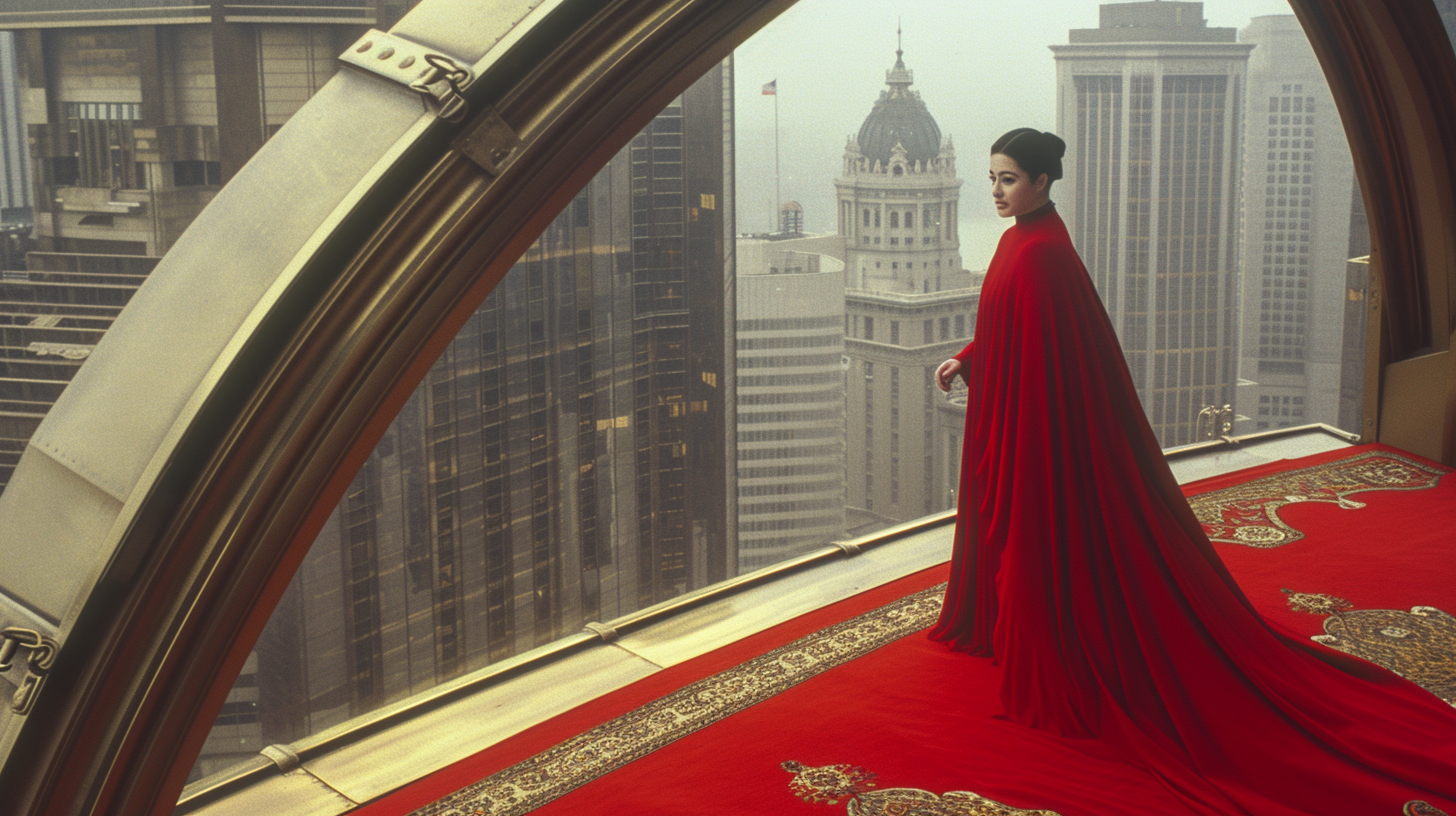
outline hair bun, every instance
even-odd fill
[[[1052,133],[1040,131],[1033,128],[1023,127],[1008,131],[992,145],[991,154],[1007,155],[1034,179],[1045,173],[1052,182],[1063,177],[1063,171],[1061,160],[1067,149],[1063,139]]]
[[[1047,152],[1059,160],[1065,156],[1066,149],[1066,145],[1065,141],[1055,134],[1050,132],[1042,132],[1041,135],[1045,143]]]

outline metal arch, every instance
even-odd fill
[[[425,0],[391,32],[469,67],[474,79],[462,93],[471,113],[459,127],[438,118],[409,87],[342,70],[241,171],[160,266],[97,350],[94,363],[50,414],[0,503],[0,560],[20,567],[0,579],[0,612],[42,622],[61,646],[33,712],[5,723],[0,785],[14,814],[169,813],[236,671],[322,523],[361,462],[445,344],[569,197],[668,101],[793,0]],[[518,142],[507,155],[475,148],[503,123]],[[241,304],[211,295],[220,280],[241,294]],[[275,240],[249,247],[245,239],[260,232]]]
[[[384,89],[350,74],[332,81],[219,197],[220,202],[268,201],[286,211],[241,214],[215,205],[187,239],[188,253],[167,261],[132,305],[163,305],[206,258],[221,260],[218,269],[252,285],[262,310],[244,315],[214,348],[188,348],[195,336],[173,329],[157,344],[137,326],[111,334],[98,350],[141,393],[170,374],[154,358],[181,350],[217,358],[175,402],[142,461],[118,470],[104,439],[117,404],[80,389],[57,409],[0,503],[0,590],[12,595],[10,560],[38,547],[80,546],[78,587],[56,605],[14,597],[0,612],[56,634],[61,646],[35,710],[3,733],[13,746],[0,776],[14,814],[167,813],[242,657],[321,522],[361,460],[436,353],[559,205],[668,98],[792,0],[567,0],[539,7],[524,0],[426,0],[395,31],[476,66],[478,79],[464,95],[475,110],[492,109],[522,140],[515,159],[492,176],[451,142],[472,130],[436,121],[407,89]],[[290,163],[312,172],[338,193],[325,211],[300,214],[267,190]],[[229,259],[228,226],[244,220],[298,237],[288,256]],[[1366,105],[1362,81],[1331,75],[1347,122],[1363,115],[1389,125],[1395,114]],[[1311,34],[1354,0],[1295,0]],[[1449,102],[1449,95],[1421,85],[1399,101],[1404,110]],[[1396,53],[1430,32],[1401,33],[1387,26],[1369,35]],[[1315,45],[1327,67],[1351,49],[1342,37],[1351,24]],[[1441,197],[1437,210],[1389,217],[1450,223],[1453,216]],[[1428,190],[1453,188],[1449,174],[1412,181]],[[1351,134],[1362,150],[1379,153],[1369,134]],[[206,323],[217,315],[199,312],[187,324]],[[1393,74],[1366,59],[1373,76]],[[539,10],[539,16],[521,27],[514,21]]]

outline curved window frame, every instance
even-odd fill
[[[133,302],[139,317],[117,325],[98,349],[91,374],[57,404],[1,501],[0,559],[31,573],[59,551],[82,569],[69,592],[43,603],[9,604],[4,613],[48,632],[61,646],[33,711],[4,719],[0,779],[18,813],[168,813],[244,658],[329,511],[434,358],[553,215],[660,108],[793,0],[496,1],[490,16],[464,0],[426,0],[390,32],[470,67],[465,121],[447,122],[404,85],[360,72],[342,72],[297,114],[219,196]],[[1397,0],[1291,0],[1335,92],[1370,215],[1375,281],[1367,356],[1367,440],[1379,439],[1456,464],[1456,359],[1449,350],[1456,307],[1456,97],[1456,61],[1433,4]],[[185,336],[192,378],[173,382],[176,359],[159,366],[154,345],[169,332],[164,316],[197,303],[179,292],[187,281],[218,270],[250,285],[255,296],[234,322]],[[300,219],[279,181],[324,171],[332,201]],[[235,258],[241,222],[292,236],[272,254]],[[107,412],[146,409],[166,397],[168,410],[117,437]],[[1417,368],[1439,372],[1445,385],[1403,385]]]

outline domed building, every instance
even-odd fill
[[[961,272],[956,221],[961,180],[956,175],[954,150],[950,137],[946,138],[918,92],[911,90],[914,74],[905,66],[902,50],[897,50],[895,65],[886,72],[886,85],[855,137],[850,138],[845,150],[843,176],[836,180],[839,203],[839,230],[846,242],[846,260],[852,286],[877,291],[925,293],[966,286],[970,281]]]
[[[962,269],[957,228],[959,187],[951,138],[945,136],[918,92],[911,90],[913,76],[897,48],[895,65],[886,73],[886,85],[855,136],[850,137],[844,155],[843,176],[837,180],[839,233],[844,243],[846,288],[846,340],[847,523],[852,535],[952,507],[965,405],[946,407],[946,398],[933,385],[933,371],[943,360],[961,349],[972,333],[979,294],[971,274]]]

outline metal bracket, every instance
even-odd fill
[[[273,744],[263,748],[260,752],[263,756],[269,759],[285,774],[301,767],[301,758],[290,746],[279,744]]]
[[[26,663],[26,673],[12,699],[11,707],[13,712],[19,715],[25,715],[29,713],[58,651],[56,640],[32,630],[16,627],[8,627],[0,631],[0,672],[9,671],[18,649],[23,648],[29,651]]]
[[[584,629],[593,633],[600,637],[602,641],[609,644],[615,642],[619,637],[619,633],[615,628],[605,624],[597,622],[589,622],[584,625]]]
[[[430,51],[422,45],[372,28],[339,57],[341,61],[405,86],[423,95],[440,118],[454,123],[463,120],[468,106],[461,92],[475,79],[469,70],[450,57]]]
[[[521,142],[519,135],[505,122],[496,109],[492,107],[482,112],[463,134],[455,140],[454,147],[494,176],[499,176],[516,152]]]
[[[851,542],[833,541],[831,545],[840,549],[846,556],[851,557],[861,554],[863,551],[859,545]]]

